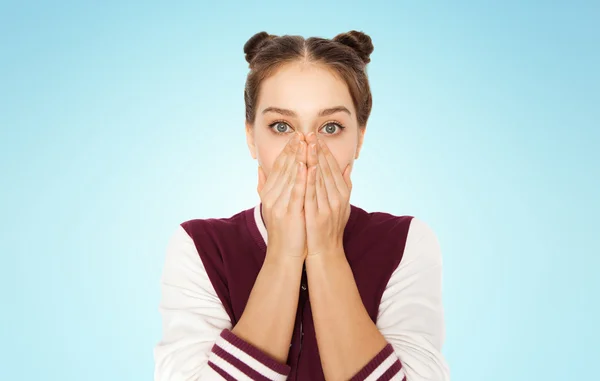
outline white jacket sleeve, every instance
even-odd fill
[[[450,379],[448,366],[441,352],[445,337],[442,297],[442,264],[440,246],[434,233],[422,220],[412,218],[402,260],[390,279],[382,297],[378,314],[377,326],[382,334],[393,347],[400,360],[407,381],[446,381]]]
[[[163,322],[163,337],[154,349],[155,365],[155,381],[196,381],[233,379],[243,381],[249,381],[255,379],[267,379],[277,381],[286,380],[291,368],[286,364],[280,364],[268,355],[231,332],[232,323],[208,276],[193,240],[180,225],[169,242],[161,284],[162,294],[160,306]]]
[[[161,299],[159,307],[163,322],[163,336],[154,349],[155,369],[154,381],[224,380],[221,376],[208,365],[211,350],[224,329],[231,329],[231,321],[208,277],[193,241],[180,225],[171,238],[166,251],[166,258],[161,281]]]

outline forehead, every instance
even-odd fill
[[[346,106],[354,115],[354,109],[349,91],[345,82],[328,70],[315,64],[295,63],[285,65],[272,76],[264,80],[261,86],[258,106],[260,111],[265,108],[272,106],[297,110],[298,113],[313,113],[322,108],[341,105]]]

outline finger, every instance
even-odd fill
[[[311,131],[306,135],[306,139],[307,143],[317,143],[317,134],[316,136],[315,132]]]
[[[266,191],[268,191],[276,181],[279,174],[285,171],[286,168],[289,163],[289,156],[295,154],[297,146],[296,146],[299,141],[298,135],[294,134],[288,141],[274,162],[270,172],[267,178],[267,181],[265,185]]]
[[[298,137],[299,141],[304,141],[306,144],[306,136],[301,132],[299,131],[295,133],[299,136]]]
[[[287,210],[289,201],[293,187],[296,178],[297,170],[295,158],[294,154],[292,161],[286,168],[285,172],[280,173],[277,180],[267,195],[265,199],[273,200],[273,204],[277,204],[283,209]]]
[[[300,141],[299,143],[299,147],[296,153],[296,161],[299,162],[306,164],[307,162],[307,145],[305,141]]]
[[[317,165],[316,168],[316,186],[315,184],[317,204],[319,212],[327,212],[330,208],[328,196],[326,188],[324,182],[324,175],[320,165]]]
[[[275,161],[272,169],[267,178],[267,181],[264,188],[264,194],[266,195],[272,193],[273,188],[277,187],[276,194],[278,195],[281,191],[282,184],[280,180],[282,176],[289,175],[289,166],[292,165],[295,160],[296,151],[298,148],[299,139],[296,133],[294,137],[290,139]]]
[[[279,175],[280,179],[274,184],[271,191],[275,198],[279,198],[280,194],[287,191],[288,201],[291,192],[288,188],[294,184],[297,170],[296,166],[294,164],[297,162],[296,159],[298,157],[306,156],[305,145],[303,141],[298,141],[295,145],[297,150],[293,152],[293,154],[289,152],[285,168]],[[287,202],[286,207],[287,209]]]
[[[265,185],[266,181],[266,176],[261,166],[259,166],[258,169],[258,181],[257,190],[259,194],[261,193]]]
[[[323,171],[327,175],[331,175],[331,178],[329,180],[333,181],[337,189],[343,197],[347,196],[349,192],[346,182],[345,182],[343,173],[335,157],[332,153],[327,145],[323,140],[319,140],[319,145],[320,150],[328,165],[328,171]]]
[[[309,144],[309,148],[308,151],[309,151],[307,159],[307,166],[310,167],[314,166],[318,163],[317,146],[315,142]]]
[[[353,167],[353,163],[349,163],[346,168],[343,175],[344,181],[349,192],[352,190],[351,172],[352,172]]]
[[[318,212],[318,205],[316,189],[318,156],[317,155],[317,146],[314,133],[308,133],[307,139],[310,143],[309,144],[307,159],[307,166],[309,171],[307,181],[307,187],[305,201],[305,208],[307,212],[314,214]]]
[[[307,189],[307,169],[306,164],[298,162],[297,165],[297,172],[294,185],[292,190],[288,208],[289,211],[295,213],[300,213],[305,205],[305,197]]]
[[[304,206],[306,214],[313,216],[317,214],[318,210],[318,205],[316,191],[316,178],[317,166],[313,166],[308,168],[306,188],[305,195]]]
[[[280,183],[281,189],[281,194],[278,196],[277,203],[283,206],[288,209],[291,196],[296,183],[296,179],[301,166],[305,166],[304,162],[296,160],[293,165],[289,166],[288,170],[284,176],[287,181],[283,181]],[[295,155],[296,158],[302,158],[306,156],[306,145],[301,141],[299,145],[299,149]],[[276,192],[279,186],[275,186],[272,191]]]
[[[340,192],[335,182],[334,177],[334,173],[331,168],[328,161],[324,154],[323,147],[319,141],[317,150],[318,156],[318,162],[321,174],[322,179],[321,180],[326,191],[330,204],[335,204],[335,200],[340,198]],[[317,179],[317,184],[319,181]]]
[[[278,188],[274,188],[273,196],[276,200],[275,204],[283,210],[288,210],[290,198],[295,184],[298,171],[298,163],[294,161],[294,165],[291,165],[285,175],[283,176],[285,180],[280,183],[281,184],[280,193],[276,195],[275,190]]]
[[[279,202],[280,198],[287,195],[289,198],[290,186],[295,182],[296,168],[294,165],[288,165],[285,172],[279,174],[275,182],[269,191],[265,196],[266,199],[273,200],[274,204]],[[295,159],[292,163],[295,163]]]

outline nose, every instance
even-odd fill
[[[307,143],[310,143],[316,141],[316,136],[315,132],[311,131],[306,135],[305,139]]]
[[[318,128],[314,126],[314,122],[308,122],[306,123],[299,123],[295,126],[295,130],[299,133],[304,136],[305,140],[311,133],[315,135],[318,129]]]
[[[307,143],[316,142],[316,133],[313,131],[307,131],[303,132],[298,130],[296,133],[298,134],[301,141],[303,140]]]

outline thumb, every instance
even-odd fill
[[[257,189],[258,193],[261,193],[266,181],[266,176],[261,166],[258,166],[258,184]]]
[[[351,189],[352,185],[351,178],[351,174],[353,167],[353,163],[349,163],[344,171],[343,176],[344,179],[349,189]]]

